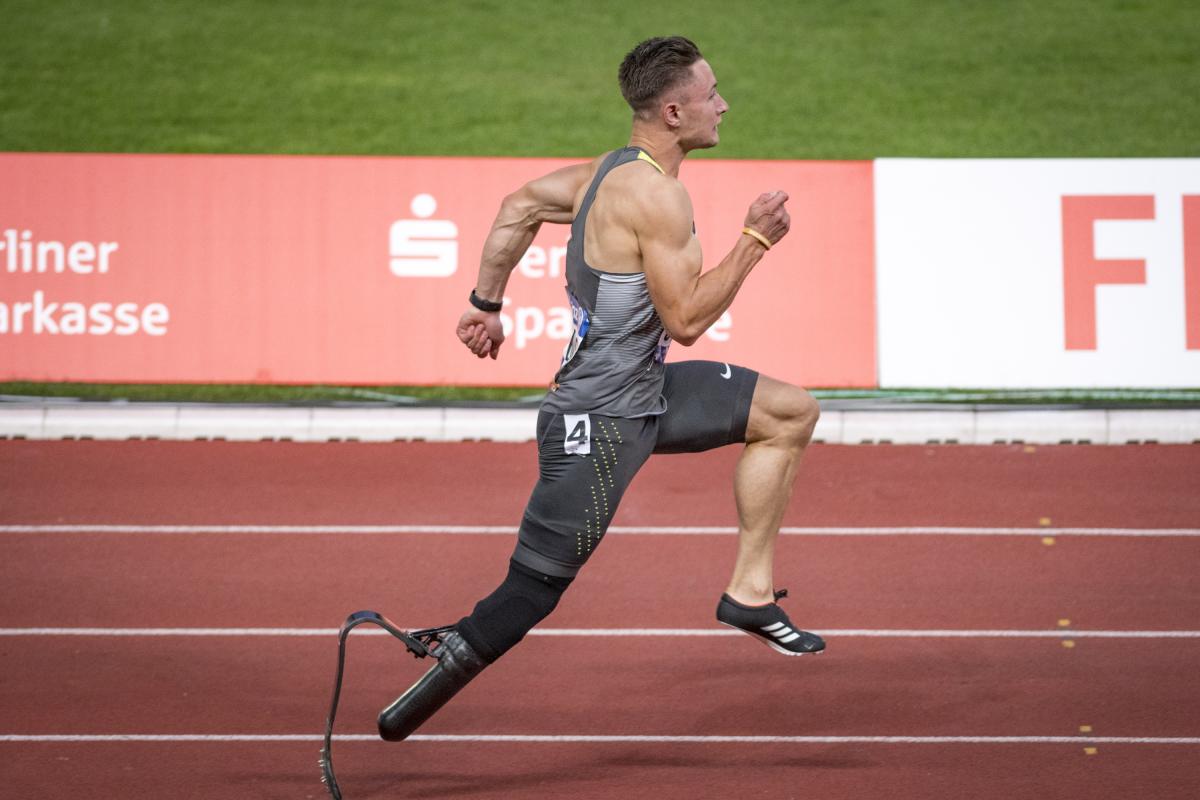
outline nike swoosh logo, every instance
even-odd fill
[[[721,377],[728,380],[731,376],[731,370],[730,366],[726,362],[724,371],[721,375]]]

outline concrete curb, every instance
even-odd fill
[[[382,442],[402,440],[519,442],[533,440],[537,414],[536,408],[412,407],[311,407],[137,403],[11,403],[0,406],[0,438],[121,440],[134,439],[257,441],[261,440]],[[1096,409],[987,406],[900,409],[826,408],[813,436],[816,441],[841,444],[880,443],[913,444],[938,443],[983,444],[1019,442],[1034,444],[1085,443],[1099,444],[1156,443],[1200,443],[1200,409]]]

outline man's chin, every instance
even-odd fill
[[[697,140],[689,143],[686,149],[688,151],[702,149],[709,149],[717,146],[719,142],[719,136],[714,132],[713,136],[706,140]]]

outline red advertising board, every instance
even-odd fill
[[[543,385],[552,377],[570,329],[564,289],[563,258],[570,227],[545,225],[508,285],[504,314],[512,330],[498,361],[479,362],[458,343],[452,330],[475,280],[479,251],[502,197],[525,181],[573,161],[556,159],[0,154],[0,379],[136,382],[240,382],[390,384]],[[760,192],[781,188],[791,194],[792,233],[757,266],[726,317],[692,348],[673,346],[669,359],[708,358],[749,366],[809,386],[871,386],[876,383],[872,171],[870,162],[767,162],[696,160],[684,164],[681,177],[691,193],[707,267],[715,265],[735,242],[747,207]]]

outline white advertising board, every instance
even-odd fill
[[[1200,387],[1200,159],[966,160],[881,159],[875,162],[876,256],[880,387],[1048,388],[1061,387]]]

